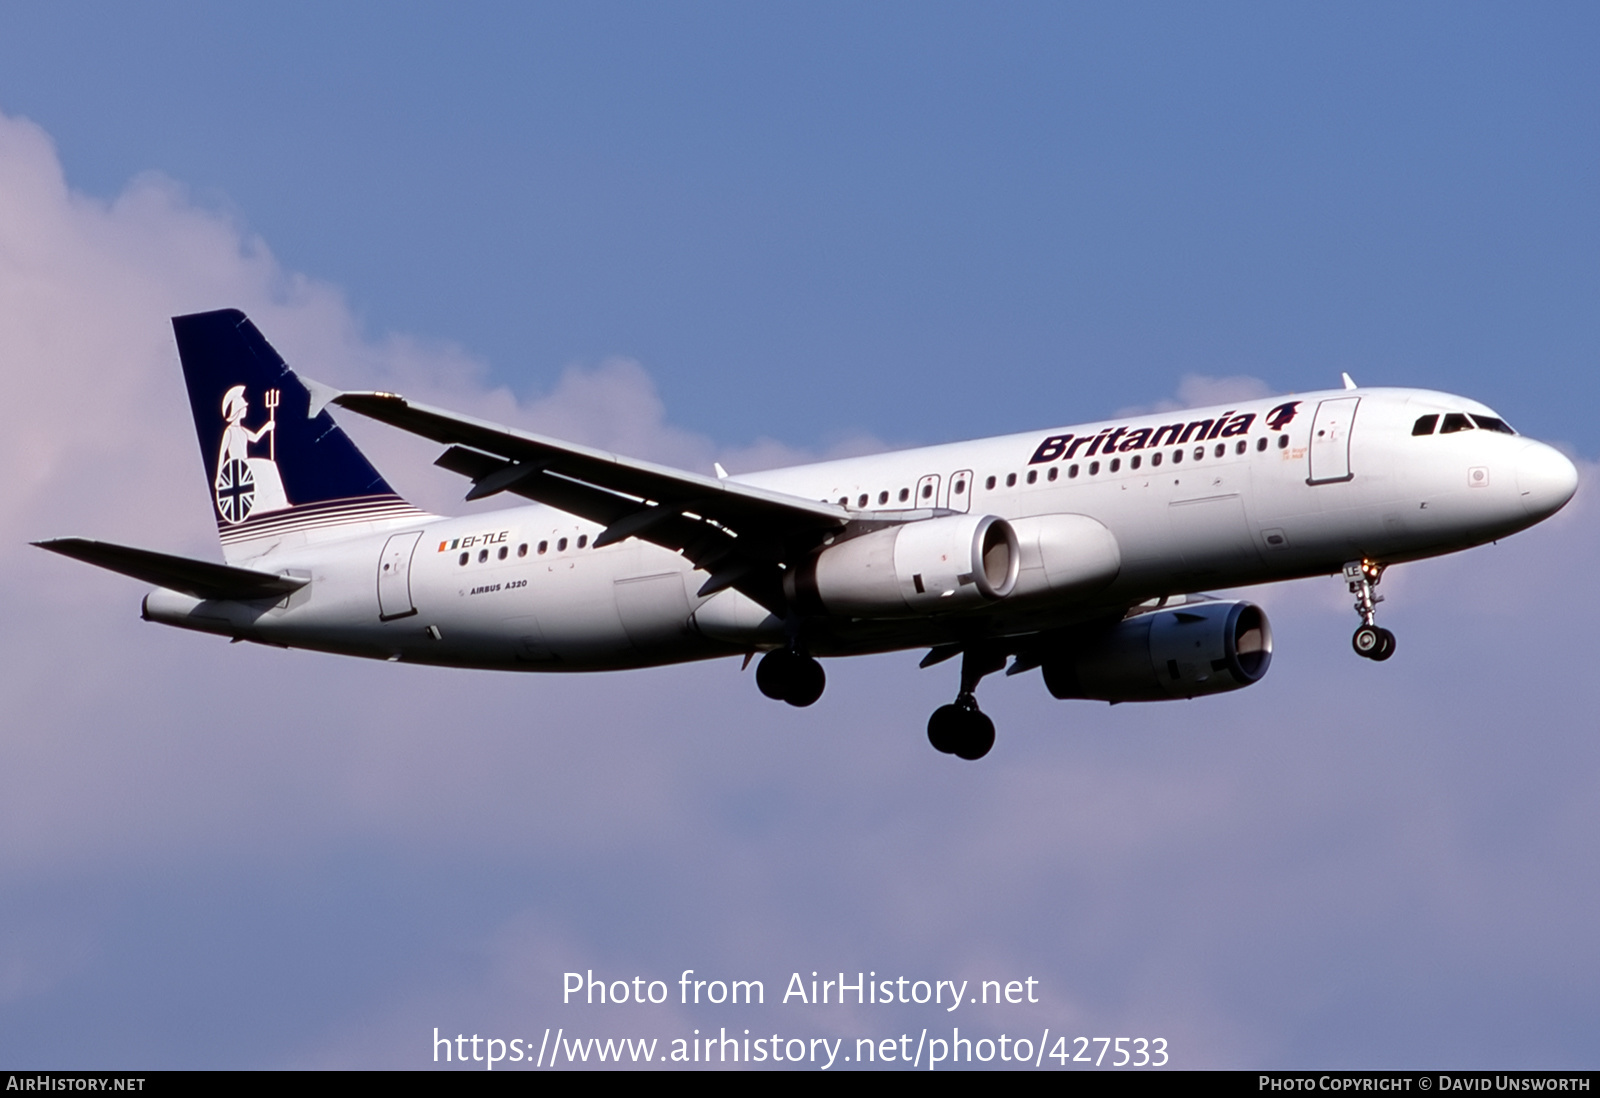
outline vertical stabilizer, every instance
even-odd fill
[[[369,529],[423,517],[424,513],[402,500],[323,409],[311,416],[311,393],[242,312],[230,309],[173,318],[174,329],[225,557],[230,560],[247,558],[318,531],[348,526]]]

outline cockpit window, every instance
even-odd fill
[[[1471,417],[1478,427],[1486,430],[1513,435],[1517,433],[1504,421],[1496,417],[1477,414],[1473,414]]]
[[[1438,414],[1420,416],[1416,421],[1411,432],[1413,436],[1424,436],[1433,434],[1440,418]]]
[[[1473,429],[1473,426],[1467,415],[1459,413],[1451,413],[1444,417],[1441,434],[1448,434]]]

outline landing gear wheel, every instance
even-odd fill
[[[1379,650],[1382,642],[1379,629],[1375,626],[1363,625],[1356,630],[1352,637],[1352,647],[1357,654],[1365,658],[1373,658],[1375,653]]]
[[[1369,625],[1363,625],[1356,630],[1352,638],[1352,646],[1357,654],[1369,659],[1380,662],[1388,659],[1393,655],[1396,645],[1394,634],[1386,628]]]
[[[756,673],[756,682],[761,693],[772,700],[785,700],[790,676],[790,668],[795,659],[794,654],[785,649],[777,649],[766,654],[758,663]]]
[[[991,719],[981,712],[975,709],[966,714],[962,735],[952,753],[965,760],[974,761],[985,756],[993,746],[995,741],[995,727]]]
[[[1394,634],[1386,628],[1379,627],[1378,631],[1380,635],[1380,644],[1378,649],[1372,653],[1370,658],[1379,662],[1389,659],[1394,653],[1396,645]]]
[[[953,704],[942,706],[935,710],[928,723],[928,735],[930,743],[941,752],[971,761],[984,757],[995,743],[995,728],[993,722],[976,707],[976,703],[969,698],[964,698]]]
[[[824,692],[826,679],[822,667],[814,658],[785,649],[768,652],[757,665],[756,677],[758,688],[767,697],[785,702],[796,707],[806,707],[815,703]]]
[[[826,679],[824,670],[818,661],[808,656],[795,656],[787,690],[783,700],[794,707],[806,707],[815,703],[824,692]]]
[[[953,754],[960,737],[960,727],[966,711],[955,705],[945,705],[936,709],[929,719],[927,730],[929,741],[934,748],[942,753]]]

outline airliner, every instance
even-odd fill
[[[766,697],[804,708],[824,693],[823,658],[925,648],[924,668],[960,657],[957,697],[931,714],[927,736],[937,750],[971,761],[992,749],[996,730],[975,699],[983,677],[1037,671],[1054,698],[1124,702],[1187,699],[1251,686],[1267,673],[1274,645],[1270,624],[1258,605],[1199,592],[1322,575],[1340,576],[1356,600],[1355,653],[1380,662],[1395,654],[1395,635],[1377,624],[1378,585],[1386,567],[1474,547],[1532,526],[1563,508],[1578,487],[1576,466],[1553,447],[1522,437],[1488,406],[1438,391],[1358,387],[1346,374],[1340,389],[1091,423],[740,475],[683,471],[451,413],[386,392],[345,392],[295,374],[241,311],[222,309],[172,320],[226,564],[76,537],[34,544],[157,586],[143,598],[143,619],[238,640],[409,663],[521,671],[606,671],[722,657],[756,660],[755,684]],[[398,495],[331,418],[329,407],[363,415],[445,446],[436,463],[471,482],[465,498],[520,497],[517,507],[459,518],[425,513]]]

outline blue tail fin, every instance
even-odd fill
[[[173,325],[225,555],[229,560],[251,556],[325,528],[403,522],[424,514],[402,500],[322,408],[311,414],[311,393],[243,313],[232,309],[173,318]]]

